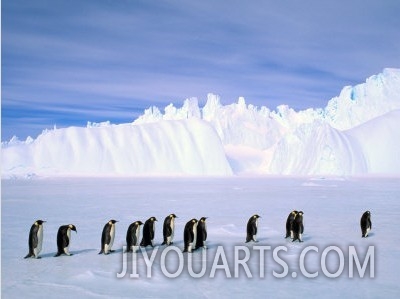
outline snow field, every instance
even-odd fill
[[[188,296],[198,298],[210,297],[237,298],[249,295],[285,298],[295,293],[300,296],[316,296],[324,298],[355,297],[396,298],[399,292],[396,270],[400,265],[400,246],[393,236],[393,228],[399,207],[400,184],[398,178],[252,177],[226,178],[45,178],[26,180],[2,180],[2,294],[4,298],[21,297],[36,298],[46,296],[86,298],[122,298],[135,297],[150,298]],[[207,216],[208,237],[207,270],[203,278],[193,278],[188,274],[185,254],[185,270],[177,278],[167,278],[161,270],[162,238],[162,220],[170,213],[177,214],[174,245],[183,250],[183,227],[188,220]],[[126,230],[132,221],[144,220],[152,216],[158,217],[155,240],[158,250],[152,269],[151,278],[147,278],[143,253],[137,253],[139,278],[130,278],[131,267],[125,277],[117,279],[117,273],[121,273]],[[348,278],[348,246],[355,246],[362,260],[368,246],[375,246],[375,278],[370,278],[367,271],[364,278]],[[345,271],[337,278],[328,278],[323,275],[320,265],[321,252],[329,246],[336,246],[342,249],[345,257]],[[23,259],[28,249],[27,240],[30,226],[37,219],[45,219],[42,259]],[[303,244],[284,239],[286,217],[293,208],[304,211],[305,230]],[[69,223],[76,224],[78,233],[73,233],[70,249],[73,256],[53,257],[56,252],[56,235],[58,226]],[[116,252],[108,255],[99,255],[101,231],[105,222],[113,218],[118,220],[114,245]],[[248,265],[253,277],[249,279],[241,267],[238,278],[234,277],[234,245],[248,247],[251,255]],[[256,213],[261,216],[257,243],[245,244],[245,229],[248,218]],[[218,246],[223,247],[232,277],[227,278],[224,270],[217,270],[214,278],[209,277]],[[319,252],[308,252],[305,266],[309,272],[320,271],[317,278],[305,278],[299,270],[299,254],[309,245],[319,247]],[[367,209],[371,211],[373,228],[369,238],[362,239],[359,224],[361,214]],[[288,264],[289,272],[285,278],[274,278],[272,271],[280,273],[284,270],[272,258],[272,249],[285,245],[288,251],[279,251],[279,256]],[[260,254],[253,246],[271,246],[271,251],[265,254],[265,278],[259,277]],[[169,271],[175,272],[179,258],[173,251],[167,255]],[[337,268],[338,258],[332,252],[327,261],[327,267],[333,273]],[[202,251],[191,254],[195,262],[201,261]],[[146,251],[149,256],[157,249],[147,247]],[[128,254],[128,267],[133,266]],[[295,278],[291,277],[293,272],[299,275]]]

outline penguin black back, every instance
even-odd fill
[[[370,211],[365,211],[367,212],[364,212],[360,220],[360,224],[362,235],[363,238],[368,236],[369,231],[372,229],[371,215]]]
[[[135,221],[129,225],[126,236],[127,248],[127,252],[129,252],[133,251],[133,246],[139,246],[140,226],[144,224],[140,221]]]
[[[184,228],[184,248],[183,252],[192,252],[193,249],[196,248],[197,234],[197,225],[198,221],[194,218],[187,222]]]
[[[155,221],[157,221],[158,220],[154,217],[151,217],[147,220],[146,220],[143,226],[143,236],[140,245],[141,246],[145,247],[149,245],[153,247],[154,247],[154,241],[153,243],[155,232]]]
[[[293,242],[297,240],[300,242],[303,242],[302,238],[303,230],[304,232],[303,215],[304,213],[301,211],[299,211],[296,215],[293,222]]]
[[[59,227],[57,235],[57,252],[56,257],[62,255],[62,254],[71,255],[73,255],[69,253],[70,238],[70,234],[71,230],[77,232],[75,225],[71,224],[67,225],[63,225]]]
[[[256,214],[252,216],[248,219],[246,230],[247,234],[246,239],[246,243],[252,241],[257,242],[256,237],[258,230],[258,220],[260,217],[260,216]]]
[[[173,244],[173,240],[175,225],[175,218],[177,218],[178,217],[174,214],[170,214],[164,219],[163,228],[163,241],[162,245],[168,245]]]
[[[294,210],[288,215],[286,223],[286,234],[285,238],[291,237],[292,239],[293,237],[293,222],[298,211]]]
[[[38,256],[42,248],[43,232],[43,223],[47,222],[46,221],[40,220],[36,220],[33,224],[30,229],[28,243],[29,247],[29,251],[25,258],[33,257],[36,258],[41,258]]]
[[[207,230],[206,221],[207,217],[203,217],[198,221],[197,226],[196,244],[195,249],[197,249],[201,247],[206,248],[206,246],[205,242],[207,238]]]

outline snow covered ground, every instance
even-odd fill
[[[7,179],[2,181],[2,298],[232,298],[289,298],[398,298],[400,291],[398,272],[400,265],[400,244],[396,237],[400,204],[400,178],[344,177],[253,177],[240,176],[223,178],[77,178],[57,178]],[[188,254],[184,254],[184,271],[176,278],[166,278],[162,269],[162,224],[164,217],[171,213],[177,215],[174,247],[183,250],[183,227],[188,220],[207,215],[208,231],[207,270],[202,278],[192,278],[187,270]],[[157,217],[155,249],[147,248],[145,253],[137,253],[138,278],[129,278],[132,267],[131,254],[128,255],[128,274],[119,279],[116,274],[122,271],[122,250],[128,225],[135,220],[145,220],[152,216]],[[371,266],[366,269],[364,277],[349,278],[348,247],[355,246],[362,263],[368,246],[374,246],[374,277],[370,278]],[[344,252],[344,271],[336,278],[326,278],[320,264],[322,252],[329,246],[336,246]],[[292,209],[304,211],[305,230],[303,243],[294,243],[284,239],[286,217]],[[42,259],[23,259],[28,251],[28,235],[30,226],[37,219],[45,220]],[[58,226],[70,223],[77,225],[77,234],[72,233],[71,256],[52,257],[56,254],[56,235]],[[109,255],[99,255],[101,231],[105,223],[112,218],[118,220],[114,245],[116,252]],[[242,266],[236,279],[234,268],[234,245],[244,246],[249,249],[250,258],[247,264],[253,277],[248,278]],[[244,244],[246,221],[255,213],[261,215],[257,244]],[[225,270],[217,268],[215,278],[209,278],[219,245],[223,247],[232,278],[227,278]],[[372,212],[372,232],[368,238],[362,239],[359,224],[360,216],[366,209]],[[308,246],[316,246],[320,251],[309,251],[304,265],[309,273],[319,272],[316,278],[306,278],[299,269],[300,253]],[[279,257],[288,265],[288,276],[278,279],[273,273],[281,273],[285,270],[273,257],[272,250],[284,245],[288,251],[279,250]],[[340,260],[338,254],[332,250],[326,259],[327,268],[332,274],[337,270]],[[169,272],[177,271],[179,256],[174,250],[166,255]],[[260,252],[255,246],[272,246],[265,254],[265,278],[260,277]],[[147,276],[144,254],[150,255],[157,250],[150,279]],[[193,260],[200,266],[202,251],[192,253]],[[224,265],[221,258],[219,264]]]

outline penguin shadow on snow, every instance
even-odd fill
[[[96,252],[98,250],[94,249],[82,249],[80,250],[75,250],[70,252],[70,255],[62,254],[58,256],[56,256],[57,252],[57,251],[51,253],[47,253],[40,256],[43,258],[56,257],[72,257],[75,255],[78,255],[92,252]]]
[[[366,238],[365,236],[363,239],[367,239],[374,236],[376,234],[373,232],[369,232]]]
[[[120,253],[124,253],[123,248],[119,248],[117,249],[113,249],[107,252],[109,253],[105,254],[99,254],[97,255],[102,255],[106,256],[108,255]],[[95,251],[97,251],[96,249]]]

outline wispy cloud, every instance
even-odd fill
[[[141,1],[137,0],[115,1],[2,1],[2,70],[3,74],[2,99],[2,139],[7,139],[14,134],[25,136],[28,131],[15,126],[23,121],[26,129],[36,117],[44,124],[57,120],[66,125],[96,121],[103,113],[103,120],[123,121],[130,110],[136,113],[151,105],[163,106],[171,102],[178,104],[187,97],[196,96],[203,100],[208,92],[220,93],[223,102],[229,103],[241,96],[254,105],[266,105],[271,108],[281,104],[288,104],[296,109],[323,107],[330,98],[338,94],[344,85],[360,83],[368,76],[378,73],[385,67],[400,67],[400,40],[398,36],[400,4],[397,0],[389,0],[381,3],[362,0],[325,2],[315,0],[295,1],[178,1]],[[29,118],[15,117],[15,109],[21,109]],[[62,110],[65,117],[59,115]]]

